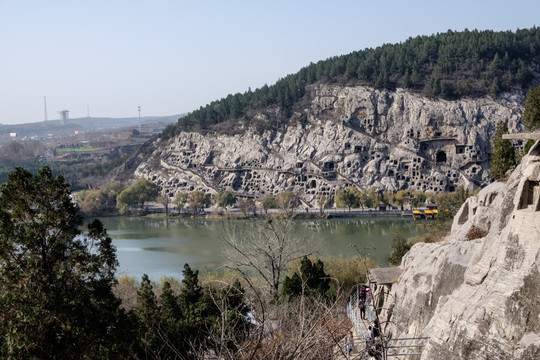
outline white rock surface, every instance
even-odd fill
[[[485,188],[476,196],[469,198],[455,217],[451,234],[444,242],[433,244],[416,244],[404,258],[402,265],[403,271],[398,284],[394,284],[382,315],[394,337],[429,337],[421,358],[426,360],[467,359],[540,359],[540,142],[537,142],[506,184],[494,183]],[[486,237],[467,241],[467,234],[474,227],[489,231]]]
[[[243,196],[257,196],[288,190],[296,191],[306,203],[314,204],[317,195],[332,195],[343,186],[353,184],[360,188],[378,187],[382,190],[398,190],[404,188],[427,191],[452,191],[460,185],[471,187],[490,183],[488,158],[496,125],[500,121],[504,121],[512,133],[519,130],[524,94],[507,94],[498,98],[463,99],[456,101],[429,99],[400,90],[395,92],[381,91],[366,87],[350,87],[334,85],[319,85],[308,88],[304,108],[296,110],[290,125],[281,131],[271,130],[261,132],[249,127],[240,135],[182,133],[154,151],[150,160],[139,165],[134,176],[153,180],[172,197],[176,192],[200,189],[214,193],[220,190],[232,190]],[[276,109],[272,108],[251,117],[269,122],[276,121]]]

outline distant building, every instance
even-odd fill
[[[61,117],[60,119],[61,123],[61,125],[65,125],[66,123],[69,119],[69,111],[64,109],[65,110],[60,111],[59,113]]]

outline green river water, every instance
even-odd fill
[[[139,278],[145,273],[156,281],[163,276],[172,276],[181,278],[181,272],[185,263],[200,271],[216,269],[228,261],[223,254],[224,250],[223,234],[225,225],[223,220],[185,219],[161,219],[138,217],[109,217],[100,219],[104,224],[116,247],[119,264],[117,275],[130,275]],[[378,264],[385,265],[390,254],[392,240],[397,233],[401,233],[405,238],[421,234],[424,230],[421,222],[416,222],[408,218],[373,217],[367,218],[334,219],[322,220],[296,220],[293,236],[303,236],[320,248],[323,255],[350,257],[357,256],[357,252],[350,244],[355,244],[358,249],[375,247],[365,251],[375,258]],[[253,220],[233,220],[236,226],[247,227],[253,226]]]

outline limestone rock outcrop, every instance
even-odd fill
[[[498,121],[504,121],[512,133],[519,131],[524,93],[506,94],[497,98],[464,99],[453,101],[426,98],[399,89],[394,92],[376,90],[368,87],[350,87],[339,85],[318,85],[308,87],[304,101],[296,107],[289,126],[274,130],[259,131],[247,122],[242,134],[231,135],[184,132],[167,142],[158,142],[149,160],[137,166],[135,176],[154,180],[171,198],[176,192],[200,189],[213,193],[220,190],[233,190],[241,196],[254,197],[292,189],[307,203],[314,203],[318,195],[331,195],[344,186],[352,185],[362,188],[375,188],[393,191],[406,188],[427,191],[452,191],[460,185],[475,187],[489,183],[489,155],[493,135]],[[256,112],[252,117],[259,122],[275,122],[277,109],[271,108]]]
[[[401,265],[403,271],[397,284],[393,284],[381,314],[387,333],[392,333],[394,338],[427,338],[421,359],[432,360],[471,359],[540,359],[540,142],[537,142],[506,183],[493,183],[465,202],[455,217],[450,235],[442,243],[426,244],[416,244],[404,258]]]

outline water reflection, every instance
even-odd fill
[[[227,261],[223,254],[223,234],[228,226],[233,226],[240,232],[260,230],[255,228],[265,223],[249,220],[236,220],[229,222],[225,220],[144,218],[134,217],[110,217],[101,219],[113,240],[120,261],[119,274],[127,274],[139,277],[146,273],[156,280],[165,275],[180,276],[184,263],[189,263],[192,267],[200,269],[215,269],[223,265]],[[391,241],[398,232],[406,237],[420,235],[423,229],[410,219],[392,218],[357,218],[354,219],[297,220],[291,236],[304,236],[317,247],[322,243],[321,251],[323,255],[351,257],[358,255],[350,245],[355,244],[358,248],[375,247],[370,253],[379,264],[386,264],[390,251]]]

